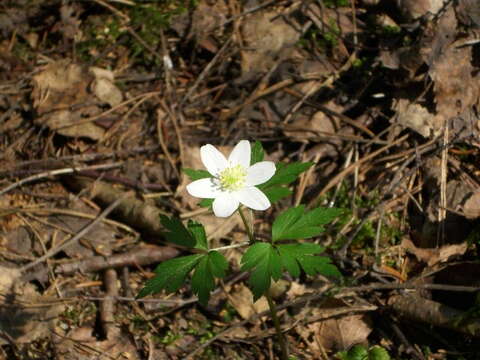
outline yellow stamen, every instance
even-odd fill
[[[220,183],[221,188],[230,191],[235,191],[240,189],[244,187],[247,174],[246,169],[240,165],[235,166],[231,167],[225,169],[220,173],[218,178]]]

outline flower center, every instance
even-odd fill
[[[231,167],[225,169],[220,173],[218,177],[221,188],[225,190],[231,191],[235,191],[240,189],[244,187],[247,174],[246,169],[240,165],[235,166]]]

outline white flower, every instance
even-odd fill
[[[218,217],[228,217],[242,204],[254,210],[265,210],[269,208],[271,204],[266,195],[255,186],[263,183],[269,180],[274,174],[276,169],[274,163],[270,161],[263,161],[250,166],[251,156],[251,151],[250,142],[246,140],[241,140],[232,151],[227,160],[224,155],[217,150],[214,146],[209,144],[205,145],[200,148],[201,159],[204,165],[212,177],[194,181],[187,186],[187,191],[193,196],[201,198],[210,198],[215,199],[213,203],[213,212]]]

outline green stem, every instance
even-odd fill
[[[243,222],[248,236],[250,241],[250,244],[254,244],[255,243],[255,239],[253,235],[253,233],[243,212],[240,206],[238,209],[238,211]]]
[[[282,333],[275,303],[271,297],[268,291],[263,295],[265,296],[269,305],[270,311],[272,317],[281,349],[282,355],[282,360],[288,360],[288,350],[287,345]],[[253,233],[243,212],[239,206],[238,211],[243,222],[248,236],[251,244],[255,244],[255,239]]]
[[[279,319],[277,315],[277,311],[275,303],[268,291],[267,291],[264,296],[266,297],[270,310],[271,315],[273,320],[281,350],[282,354],[282,360],[288,360],[289,358],[287,345],[281,330]]]

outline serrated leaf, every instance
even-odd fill
[[[212,177],[212,176],[208,171],[204,170],[197,170],[189,168],[183,168],[182,170],[192,181],[199,180],[199,179]]]
[[[207,239],[204,227],[201,223],[191,220],[189,220],[187,225],[188,229],[194,238],[195,239],[195,243],[194,248],[205,250],[208,250],[208,246]]]
[[[387,350],[379,346],[374,346],[369,350],[368,359],[371,360],[390,360],[391,358]]]
[[[251,156],[251,165],[260,162],[264,160],[264,150],[262,145],[261,142],[257,140],[254,144],[252,149]]]
[[[329,257],[317,256],[312,256],[305,255],[297,257],[298,261],[305,273],[309,275],[321,274],[325,276],[336,277],[341,277],[341,274],[338,269],[335,265],[331,263],[331,259]]]
[[[291,195],[292,191],[289,189],[283,186],[273,186],[269,188],[264,190],[263,189],[264,195],[265,194],[272,204],[282,199]]]
[[[258,300],[270,287],[272,277],[276,281],[280,278],[282,267],[280,257],[276,249],[270,243],[256,243],[249,248],[242,257],[241,261],[242,265],[242,271],[252,270],[249,280],[249,284],[254,296],[254,301]]]
[[[160,219],[161,223],[168,231],[162,233],[167,240],[178,245],[193,248],[196,241],[194,237],[189,231],[183,224],[180,219],[174,217],[170,218],[164,215],[160,215]]]
[[[304,214],[304,205],[299,206],[287,210],[278,216],[275,220],[272,227],[272,240],[274,241],[291,239],[303,239],[312,237],[318,235],[324,231],[323,225],[329,223],[336,217],[342,213],[342,209],[330,208],[316,208]]]
[[[274,221],[272,228],[272,240],[274,242],[283,238],[283,234],[288,233],[290,228],[297,222],[302,215],[304,211],[304,205],[300,205],[300,206],[288,209],[279,215]]]
[[[185,278],[201,259],[201,258],[207,256],[203,254],[197,254],[193,255],[180,257],[162,262],[155,270],[156,275],[151,279],[146,282],[145,286],[136,297],[140,298],[150,294],[154,294],[164,290],[171,292],[177,291],[185,282]]]
[[[277,185],[286,185],[296,180],[301,173],[309,169],[315,163],[311,162],[307,162],[303,163],[297,162],[288,164],[280,163],[276,164],[276,171],[273,177],[265,183],[258,186],[261,190],[267,189],[270,187]]]
[[[324,251],[324,248],[320,245],[308,243],[301,243],[297,244],[286,244],[278,245],[277,247],[282,263],[283,267],[294,277],[298,277],[300,274],[300,266],[304,268],[303,263],[306,257],[307,261],[310,258],[316,259],[313,255],[321,253]],[[307,265],[308,271],[312,268],[307,264]],[[303,269],[308,275],[314,275],[309,273]]]
[[[216,251],[212,251],[202,257],[196,267],[192,277],[192,283],[191,283],[193,292],[198,295],[199,301],[202,305],[206,306],[210,297],[210,293],[215,287],[215,277],[222,278],[225,276],[228,267],[228,263],[221,253]]]

